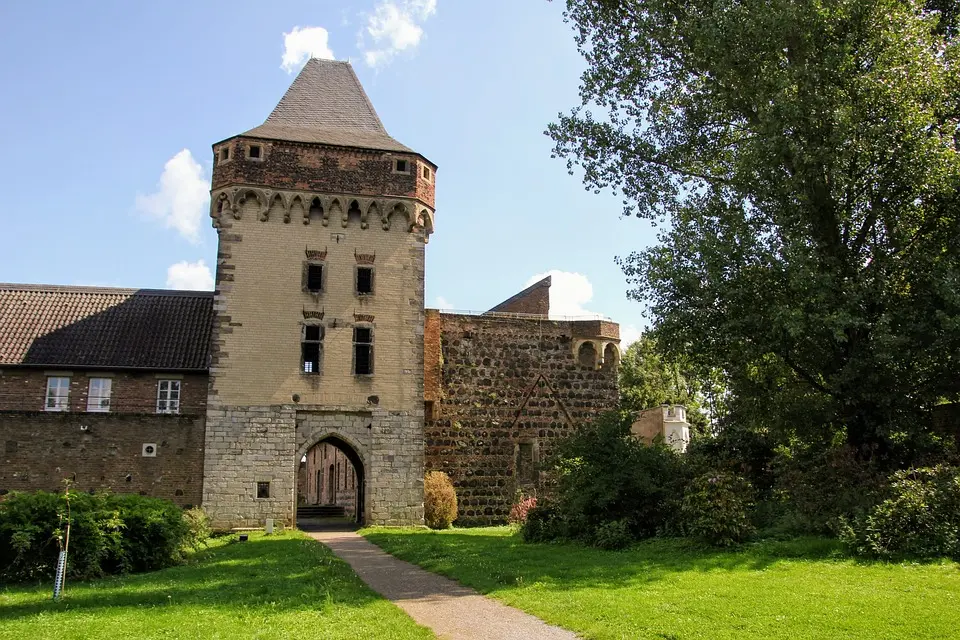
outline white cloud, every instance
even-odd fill
[[[643,334],[643,330],[632,324],[620,325],[620,347],[624,351]]]
[[[327,29],[320,27],[304,27],[294,26],[290,33],[283,33],[284,39],[284,50],[281,68],[290,74],[301,67],[311,58],[318,58],[332,60],[336,59],[329,45],[329,35]]]
[[[382,0],[375,8],[373,13],[368,16],[365,31],[371,42],[369,47],[363,46],[364,38],[360,38],[366,64],[371,67],[377,67],[388,62],[399,52],[417,47],[424,33],[421,24],[436,12],[437,0]]]
[[[171,289],[192,290],[214,290],[214,277],[209,267],[205,264],[204,260],[201,259],[194,263],[183,261],[171,265],[167,271],[166,286]]]
[[[580,273],[552,270],[534,276],[529,279],[525,286],[530,286],[548,276],[552,278],[550,290],[550,317],[571,316],[597,316],[601,314],[587,310],[584,306],[592,300],[593,294],[593,288],[588,278]]]
[[[442,296],[438,296],[435,298],[434,307],[437,309],[445,311],[452,310],[454,307],[452,303]]]
[[[183,149],[166,162],[158,184],[158,191],[148,195],[137,194],[135,206],[140,211],[163,221],[167,226],[175,229],[188,240],[195,243],[199,241],[200,224],[207,210],[209,198],[209,180],[205,177],[202,167],[193,157],[189,149]]]

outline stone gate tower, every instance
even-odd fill
[[[203,504],[218,527],[262,525],[267,517],[290,523],[295,518],[296,469],[307,450],[323,441],[343,449],[358,471],[358,512],[368,524],[416,524],[423,521],[424,412],[423,407],[424,245],[434,226],[435,165],[388,135],[349,63],[310,59],[264,124],[215,145],[210,212],[219,237],[205,444]]]

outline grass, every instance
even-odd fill
[[[366,529],[360,533],[395,556],[455,579],[497,599],[590,638],[723,639],[811,638],[888,640],[960,638],[960,567],[956,563],[896,564],[858,561],[844,557],[835,542],[817,539],[757,543],[732,552],[700,548],[681,540],[653,540],[616,553],[569,545],[525,544],[508,527],[431,532],[426,530]]]
[[[65,598],[57,604],[51,600],[51,585],[0,588],[0,639],[19,639],[184,638],[271,638],[434,638],[432,633],[416,624],[399,609],[367,588],[348,566],[320,544],[295,531],[269,536],[252,532],[248,543],[230,543],[236,536],[212,541],[210,548],[195,555],[189,564],[151,573],[79,583],[68,583]]]

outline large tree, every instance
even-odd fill
[[[960,361],[960,51],[955,0],[777,0],[568,0],[566,13],[588,65],[581,87],[582,105],[548,127],[558,153],[582,168],[588,189],[612,188],[624,196],[625,213],[659,222],[659,243],[620,261],[633,287],[628,295],[649,304],[661,346],[686,355],[703,366],[725,370],[740,403],[798,430],[844,430],[852,443],[882,446],[922,427],[916,416],[936,402],[957,397]]]

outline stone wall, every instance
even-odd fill
[[[420,192],[418,173],[392,175],[390,161],[380,153],[263,141],[265,156],[258,162],[241,157],[214,170],[211,214],[219,236],[208,402],[204,505],[218,526],[262,526],[265,517],[292,523],[295,514],[297,474],[302,455],[326,436],[310,428],[319,420],[328,435],[343,436],[362,464],[363,520],[378,524],[418,524],[422,522],[423,420],[424,243],[432,225],[432,214]],[[354,328],[373,330],[373,374],[354,374]],[[304,372],[300,345],[305,325],[322,329],[322,355],[316,371]],[[355,290],[357,265],[374,268],[373,293],[363,295]],[[309,264],[323,266],[322,291],[307,290],[304,274]],[[269,497],[256,498],[258,483],[270,482]]]
[[[458,492],[461,524],[503,523],[518,489],[528,494],[543,490],[545,479],[538,466],[551,455],[555,441],[618,402],[616,367],[584,366],[576,358],[575,343],[589,337],[591,327],[602,328],[599,324],[485,316],[473,316],[439,313],[440,363],[425,363],[425,367],[438,366],[441,372],[432,416],[426,423],[426,469],[448,472]],[[593,336],[600,344],[615,344],[614,337]],[[616,324],[604,322],[603,333],[613,334]],[[428,354],[432,333],[427,329]]]
[[[0,411],[0,491],[63,490],[63,478],[71,478],[75,489],[82,491],[104,489],[119,493],[136,493],[169,499],[184,507],[200,504],[203,484],[204,422],[202,415],[168,415],[15,411]],[[155,444],[156,457],[144,457],[144,444]]]

